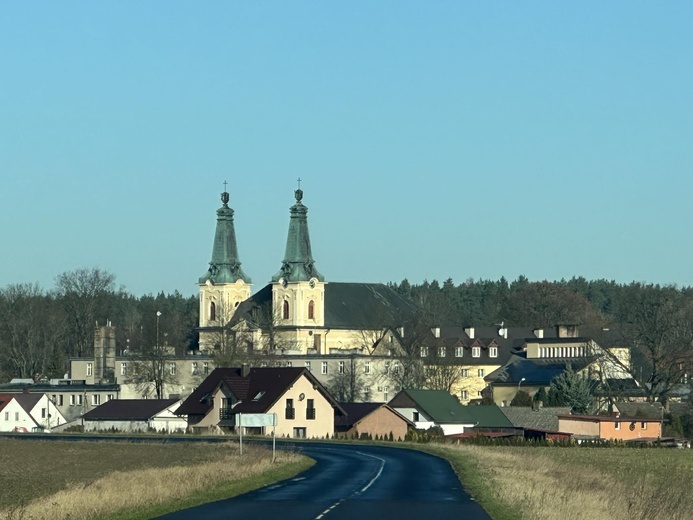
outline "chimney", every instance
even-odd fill
[[[249,368],[248,364],[244,363],[241,368],[241,376],[244,377],[248,377],[250,372],[250,368]]]
[[[433,334],[435,338],[440,338],[440,327],[436,327],[432,329]]]
[[[475,330],[474,327],[467,327],[464,329],[465,333],[470,337],[468,338],[474,339]]]
[[[534,329],[533,332],[534,334],[537,339],[543,339],[544,335],[544,333],[543,329],[542,329],[538,328],[540,329]]]

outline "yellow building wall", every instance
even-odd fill
[[[276,437],[295,437],[294,427],[306,427],[306,438],[331,438],[334,433],[334,409],[330,403],[318,390],[307,377],[303,376],[283,395],[267,413],[277,413]],[[285,419],[286,399],[293,399],[295,414],[295,419]],[[306,418],[308,399],[313,399],[317,417],[313,420]],[[271,433],[269,427],[266,433]],[[299,397],[304,394],[304,399]]]
[[[480,393],[487,385],[483,378],[501,366],[502,365],[465,365],[460,367],[468,371],[469,375],[460,377],[451,389],[450,393],[456,396],[462,404],[468,404],[470,400],[482,398]],[[483,375],[479,375],[479,370],[483,370]],[[466,398],[464,393],[466,390]]]

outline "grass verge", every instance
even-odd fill
[[[584,448],[426,445],[414,447],[448,459],[458,474],[464,486],[495,520],[535,519],[540,520],[576,520],[587,518],[598,520],[690,520],[693,509],[693,495],[690,491],[690,479],[693,472],[693,452],[688,450],[607,448]]]
[[[158,443],[138,444],[119,442],[74,442],[0,439],[0,507],[0,518],[11,520],[20,518],[85,519],[101,518],[126,519],[148,518],[206,502],[237,495],[289,477],[310,467],[314,461],[294,453],[279,451],[276,462],[272,462],[270,450],[248,446],[240,456],[237,444],[226,443],[220,444],[186,443],[170,444]]]

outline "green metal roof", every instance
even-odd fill
[[[475,427],[482,428],[512,428],[513,424],[498,406],[494,405],[470,405],[465,408],[473,420]]]
[[[324,282],[324,278],[316,269],[312,255],[307,220],[307,214],[308,208],[302,204],[303,191],[298,188],[295,192],[296,204],[290,208],[290,221],[285,253],[281,268],[271,279],[275,282],[283,278],[288,282],[307,281],[314,278]]]
[[[457,399],[448,392],[443,390],[423,390],[407,389],[400,392],[389,404],[392,408],[401,407],[407,397],[437,424],[474,424],[476,421],[468,411],[468,407],[461,405]]]
[[[234,283],[240,279],[247,283],[251,283],[251,279],[242,270],[237,248],[233,219],[234,211],[228,206],[229,196],[228,192],[223,192],[221,196],[223,206],[217,210],[217,222],[212,257],[208,271],[198,280],[198,284],[203,284],[210,280],[215,284],[221,284]]]

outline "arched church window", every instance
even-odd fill
[[[314,309],[315,305],[313,300],[311,300],[308,305],[308,317],[309,319],[313,319],[315,318],[314,313]]]
[[[215,302],[211,302],[210,305],[210,319],[211,321],[215,321],[216,319],[216,307]]]
[[[283,319],[289,319],[289,302],[285,300],[283,303]]]

